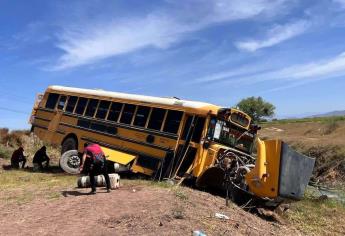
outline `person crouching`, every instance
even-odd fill
[[[26,157],[24,155],[24,150],[22,146],[21,145],[18,149],[13,152],[11,159],[11,167],[17,169],[20,167],[20,163],[22,163],[22,168],[26,167],[25,166],[26,161]]]
[[[99,174],[103,174],[106,182],[107,193],[108,192],[109,194],[110,190],[110,181],[107,168],[107,165],[104,153],[101,148],[98,144],[91,143],[85,143],[84,146],[84,153],[82,159],[82,163],[80,167],[80,171],[82,172],[83,171],[85,162],[88,157],[90,165],[88,169],[90,179],[91,189],[91,194],[95,194],[96,192],[96,187],[95,176]]]
[[[50,159],[47,154],[46,151],[46,146],[42,146],[35,154],[33,160],[33,167],[34,171],[42,171],[44,169],[43,164],[45,161],[45,169],[48,169],[49,165]]]

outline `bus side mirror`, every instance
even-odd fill
[[[255,124],[251,124],[250,127],[250,132],[251,130],[254,134],[255,133],[259,130],[261,130],[261,127]]]

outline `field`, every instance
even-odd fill
[[[344,186],[345,180],[345,117],[327,117],[323,118],[310,118],[302,119],[277,121],[261,124],[262,128],[259,134],[260,138],[267,139],[279,138],[293,147],[300,152],[312,157],[316,158],[316,165],[314,169],[312,180],[318,183],[318,185],[324,186],[328,189],[332,189],[339,197],[336,199],[331,199],[323,200],[317,197],[318,191],[314,189],[309,189],[304,200],[291,204],[291,209],[285,216],[288,220],[300,230],[305,233],[320,235],[331,235],[336,234],[343,235],[345,232],[345,190]]]
[[[103,188],[99,188],[97,195],[87,195],[88,189],[76,189],[77,176],[72,176],[62,173],[57,166],[59,153],[58,149],[48,146],[48,151],[55,166],[45,173],[33,173],[31,169],[19,170],[8,170],[1,167],[8,164],[10,155],[18,143],[22,143],[30,156],[29,163],[33,154],[43,143],[24,131],[16,132],[9,134],[3,131],[0,144],[0,221],[1,226],[0,234],[7,235],[54,235],[58,234],[79,235],[191,235],[192,230],[200,230],[209,235],[275,235],[279,234],[292,235],[343,235],[345,231],[345,204],[342,200],[344,195],[344,165],[345,121],[341,119],[323,119],[319,120],[287,121],[267,123],[263,124],[259,136],[264,139],[273,138],[280,138],[302,152],[315,157],[317,161],[313,179],[321,185],[330,186],[337,189],[339,198],[320,198],[317,190],[309,188],[303,201],[289,203],[289,209],[276,215],[269,220],[255,213],[246,211],[233,204],[226,208],[224,198],[213,194],[181,186],[172,186],[166,183],[139,179],[122,179],[120,188],[107,194]],[[228,216],[229,220],[215,218],[215,213],[221,213]]]

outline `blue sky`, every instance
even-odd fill
[[[88,88],[98,88],[115,91],[158,96],[174,96],[186,99],[205,101],[228,107],[234,105],[243,98],[250,96],[260,96],[277,106],[276,112],[278,117],[300,114],[319,113],[344,109],[345,67],[345,0],[218,0],[144,1],[140,0],[84,1],[26,1],[0,0],[0,127],[21,128],[29,127],[27,122],[34,100],[35,94],[42,92],[50,85],[61,85]]]

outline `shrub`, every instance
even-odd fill
[[[325,126],[323,130],[323,134],[326,135],[333,133],[339,126],[338,121],[337,123],[337,119],[330,119],[325,122]]]
[[[3,146],[5,145],[0,144],[0,158],[9,159],[11,158],[12,153],[14,149],[9,147]]]

